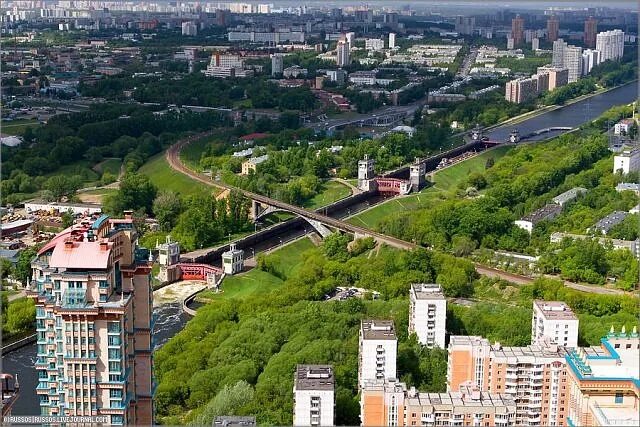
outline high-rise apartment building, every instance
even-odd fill
[[[336,50],[337,56],[336,61],[338,67],[344,67],[350,65],[350,56],[349,43],[345,41],[338,41]]]
[[[373,38],[375,39],[366,39],[365,42],[365,48],[366,50],[377,51],[384,49],[384,40],[382,39],[377,39]]]
[[[284,58],[282,54],[272,54],[271,57],[272,70],[271,72],[272,76],[281,75],[284,69]]]
[[[593,48],[596,46],[597,20],[593,17],[589,17],[584,23],[584,31],[583,40],[586,48]]]
[[[520,46],[524,40],[524,19],[518,15],[512,19],[512,27],[511,34],[513,38],[515,47]]]
[[[295,374],[293,391],[294,395],[294,405],[293,426],[330,426],[334,425],[335,387],[335,383],[332,365],[297,365]]]
[[[152,292],[150,284],[151,264],[149,260],[149,251],[137,246],[137,234],[130,213],[125,213],[125,219],[112,219],[105,215],[93,220],[86,220],[65,230],[40,249],[32,264],[32,279],[28,286],[28,295],[36,301],[37,365],[39,381],[36,392],[39,397],[42,415],[87,416],[108,416],[111,424],[119,425],[128,424],[153,425],[152,338]]]
[[[533,78],[536,82],[537,94],[540,94],[549,90],[549,74],[547,73],[538,73],[531,76],[532,80]]]
[[[345,32],[345,37],[344,39],[348,45],[348,49],[350,49],[355,46],[355,33],[353,32],[347,32],[346,34]]]
[[[566,409],[568,405],[568,392],[565,356],[567,352],[567,348],[550,343],[548,339],[538,344],[525,347],[503,347],[499,344],[490,345],[488,340],[475,336],[451,336],[448,349],[447,386],[448,391],[459,389],[460,385],[470,381],[482,391],[493,393],[505,393],[516,401],[516,413],[515,424],[535,426],[539,425],[552,426],[566,425]]]
[[[446,310],[446,300],[439,284],[412,284],[410,288],[409,327],[408,328],[409,334],[416,333],[419,342],[428,347],[436,347],[445,348]]]
[[[567,44],[563,39],[558,39],[553,42],[552,57],[552,67],[563,67],[564,61],[564,49]]]
[[[396,46],[396,34],[394,33],[389,33],[388,38],[388,48],[390,49],[394,49]]]
[[[559,39],[554,42],[553,47],[552,66],[556,67],[567,68],[568,70],[568,81],[569,83],[577,81],[582,74],[582,48],[577,46],[569,45],[561,39]]]
[[[558,39],[559,35],[559,22],[558,18],[554,15],[551,15],[549,19],[547,21],[547,41],[551,42],[555,42]]]
[[[196,23],[191,21],[186,21],[188,22],[183,22],[181,25],[181,32],[183,36],[196,36],[198,31],[198,27]]]
[[[524,78],[512,80],[506,83],[505,92],[505,99],[510,102],[515,103],[523,103],[537,96],[538,92],[538,82],[537,78],[529,77],[531,78]]]
[[[568,371],[568,388],[569,394],[568,405],[567,426],[640,426],[640,340],[636,328],[629,334],[622,328],[621,332],[616,334],[612,326],[612,331],[602,339],[600,347],[590,347],[573,350],[566,356]]]
[[[455,21],[455,31],[463,35],[473,35],[475,28],[475,17],[471,16],[467,16],[457,15]]]
[[[552,343],[571,348],[577,348],[578,344],[578,329],[579,321],[571,309],[566,303],[559,301],[551,301],[533,300],[533,306],[531,339],[531,343],[534,344],[541,342],[546,338]]]
[[[617,60],[623,57],[624,49],[624,32],[618,29],[614,30],[598,33],[596,37],[596,50],[600,51],[600,61],[603,62],[607,60]]]
[[[585,75],[589,74],[594,66],[595,66],[600,62],[600,52],[597,50],[588,49],[582,52],[582,74]]]
[[[480,391],[477,387],[467,384],[462,385],[458,391],[443,393],[421,393],[412,388],[408,390],[405,384],[394,380],[370,382],[361,392],[361,420],[362,426],[426,426],[430,427],[439,426],[515,426],[516,403],[512,398],[504,394],[489,393]]]
[[[358,385],[362,388],[367,381],[383,380],[396,378],[396,368],[397,340],[393,320],[362,320],[359,336],[359,356]]]
[[[559,67],[547,66],[542,67],[538,67],[537,72],[539,74],[543,74],[545,73],[549,75],[548,88],[549,91],[553,90],[558,87],[565,86],[568,82],[568,69]]]
[[[577,46],[568,45],[563,48],[563,67],[569,69],[568,76],[568,83],[576,82],[582,75],[582,48]]]
[[[531,49],[534,51],[539,50],[539,38],[535,37],[531,39]]]

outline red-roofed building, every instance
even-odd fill
[[[239,137],[240,141],[246,144],[250,144],[255,142],[255,141],[269,137],[270,135],[266,133],[253,133]]]
[[[126,424],[153,425],[152,339],[152,295],[150,283],[151,264],[148,250],[137,247],[138,236],[130,214],[120,221],[103,215],[95,219],[88,219],[63,231],[41,249],[32,264],[32,276],[27,286],[27,293],[36,303],[37,358],[35,366],[39,373],[39,383],[35,391],[41,401],[41,415],[76,416],[107,416],[110,424]]]

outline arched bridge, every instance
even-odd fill
[[[180,160],[179,155],[182,148],[194,140],[202,138],[202,135],[196,135],[184,139],[178,142],[169,148],[166,153],[166,159],[171,167],[195,180],[210,186],[225,189],[239,191],[246,197],[264,206],[270,206],[277,209],[289,212],[302,217],[312,225],[315,223],[320,224],[326,228],[330,228],[354,234],[357,238],[364,237],[371,237],[380,243],[384,243],[390,246],[402,249],[413,249],[418,245],[379,233],[324,215],[317,211],[313,211],[245,190],[241,189],[222,183],[213,181],[207,176],[195,172],[187,168]]]

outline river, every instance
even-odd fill
[[[497,141],[506,141],[513,129],[517,128],[521,136],[543,129],[553,127],[568,127],[575,128],[586,122],[594,120],[611,107],[618,105],[628,104],[636,100],[638,96],[636,81],[606,92],[596,95],[558,109],[541,114],[516,124],[497,127],[486,133],[489,139]],[[527,139],[527,141],[545,139],[555,136],[563,131],[541,134]]]
[[[3,355],[2,360],[2,371],[11,374],[17,374],[20,386],[20,394],[12,410],[13,415],[40,415],[39,401],[35,391],[38,382],[37,372],[34,368],[36,357],[36,344],[34,343]],[[153,313],[156,319],[154,327],[155,350],[166,342],[184,327],[190,317],[182,312],[181,303],[175,302],[154,307]]]

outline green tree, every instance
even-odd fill
[[[7,313],[6,326],[8,330],[14,333],[21,333],[31,329],[35,321],[35,305],[33,300],[29,298],[23,298],[11,302],[7,308]]]
[[[207,403],[202,412],[191,425],[211,425],[216,416],[229,415],[236,415],[246,406],[250,404],[254,398],[254,390],[246,381],[239,381],[233,385],[227,385],[212,399]]]
[[[173,228],[182,210],[182,201],[178,194],[171,191],[166,190],[164,191],[160,191],[153,202],[153,213],[160,226],[161,230],[168,231]]]
[[[70,208],[68,211],[63,213],[62,216],[62,225],[65,229],[69,227],[73,224],[74,220],[74,217],[73,212]]]
[[[153,202],[157,193],[156,187],[150,182],[148,177],[144,175],[130,172],[125,174],[120,183],[120,187],[117,193],[105,197],[104,210],[113,215],[117,216],[121,215],[124,210],[133,210],[144,209],[147,214],[151,214]]]
[[[31,275],[31,263],[32,259],[36,256],[38,248],[34,247],[30,247],[20,252],[19,258],[16,264],[15,269],[15,276],[22,284],[26,284],[27,280]]]

